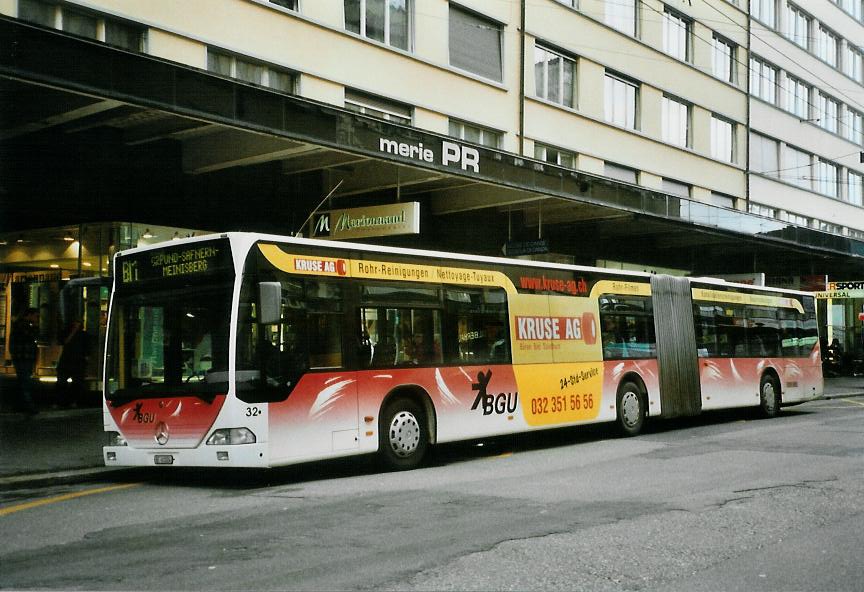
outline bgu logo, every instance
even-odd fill
[[[486,373],[478,372],[477,377],[478,382],[472,384],[472,390],[476,391],[477,395],[471,408],[472,412],[482,405],[482,411],[484,416],[494,414],[514,413],[517,407],[518,401],[518,392],[514,393],[500,393],[493,395],[487,392],[488,386],[492,376],[492,372],[490,368]]]
[[[151,412],[143,413],[141,411],[143,407],[143,403],[140,402],[135,405],[133,412],[132,420],[142,424],[155,422],[155,414]]]

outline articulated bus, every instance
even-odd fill
[[[753,406],[769,417],[777,414],[782,406],[819,398],[823,388],[814,296],[804,293],[733,284],[718,280],[622,272],[596,268],[244,233],[230,233],[129,250],[116,254],[105,363],[104,389],[105,461],[110,467],[151,465],[265,467],[377,452],[391,469],[415,468],[433,444],[599,422],[616,422],[625,435],[637,435],[647,418],[689,416],[711,409]]]

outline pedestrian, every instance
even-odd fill
[[[10,339],[10,350],[18,384],[18,398],[16,402],[16,409],[34,416],[37,412],[36,406],[33,400],[33,390],[32,377],[34,373],[38,352],[38,344],[37,346],[39,314],[37,308],[27,308],[13,324]]]
[[[84,402],[84,384],[87,362],[87,334],[84,330],[81,321],[76,319],[71,322],[69,331],[64,341],[63,348],[57,364],[57,385],[60,397],[60,402],[66,405],[75,406]]]

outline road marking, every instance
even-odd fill
[[[849,399],[842,399],[842,401],[853,404],[861,406],[864,406],[864,403],[857,401]]]
[[[98,494],[125,489],[141,485],[141,483],[134,483],[97,488],[43,499],[3,508],[0,508],[0,517],[17,512],[49,504],[56,503],[94,494]]]

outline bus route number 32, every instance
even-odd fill
[[[256,406],[252,406],[246,408],[245,416],[250,417],[256,417],[262,415],[262,409]]]

